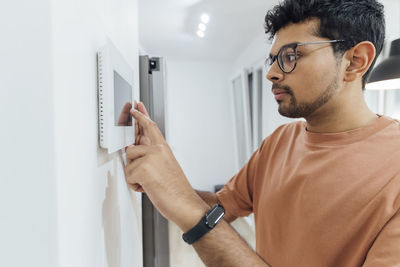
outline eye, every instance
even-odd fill
[[[286,59],[290,62],[292,62],[296,60],[296,54],[292,53],[288,53],[286,56]]]

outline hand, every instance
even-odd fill
[[[137,120],[135,120],[135,145],[149,145],[151,144],[151,140],[146,136],[144,134],[143,129],[144,128],[139,125]],[[142,113],[148,118],[150,118],[150,115],[149,115],[145,106],[142,102],[136,103],[138,102],[134,101],[134,109],[137,110]],[[133,116],[133,110],[130,115]]]
[[[128,184],[133,185],[137,184],[142,189],[136,188],[136,191],[143,191],[146,193],[153,204],[160,212],[165,217],[177,223],[184,231],[189,229],[196,224],[209,208],[207,204],[198,196],[189,183],[162,134],[155,123],[147,116],[136,109],[135,108],[132,112],[137,124],[140,137],[138,139],[140,143],[127,147],[126,152],[127,165],[125,169],[126,179]]]
[[[135,121],[135,145],[150,145],[151,143],[150,139],[144,135],[143,130],[143,129],[138,123],[136,119]],[[145,106],[142,102],[137,103],[134,99],[134,109],[139,111],[144,114],[145,114],[146,117],[150,118],[150,116]],[[128,184],[128,186],[134,190],[134,191],[143,193],[144,191],[140,184],[135,183],[133,184]],[[130,113],[131,119],[133,115],[133,111],[130,111]],[[124,149],[127,150],[127,149],[128,148]]]

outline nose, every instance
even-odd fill
[[[273,83],[281,82],[284,78],[283,72],[282,72],[278,66],[277,62],[275,62],[271,67],[268,72],[266,76],[267,79]]]

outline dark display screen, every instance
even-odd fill
[[[132,118],[130,114],[130,110],[132,109],[132,87],[119,73],[114,70],[114,110],[115,120],[114,122],[116,126],[132,126]]]

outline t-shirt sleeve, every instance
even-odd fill
[[[398,211],[384,227],[374,242],[368,253],[363,267],[388,266],[400,266],[400,211]]]
[[[250,159],[239,172],[228,181],[228,182],[221,190],[217,192],[217,197],[228,213],[229,213],[237,217],[241,217],[248,216],[253,210],[253,188],[256,170],[257,165],[259,160],[262,148],[265,142],[256,150]]]

